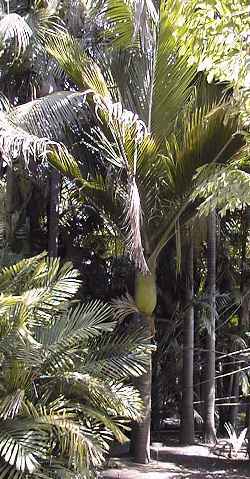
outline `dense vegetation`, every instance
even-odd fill
[[[247,0],[206,2],[163,0],[89,0],[28,1],[10,0],[1,2],[0,33],[0,146],[1,194],[0,217],[1,265],[0,382],[0,478],[46,477],[89,477],[103,462],[112,437],[123,443],[130,420],[132,425],[131,451],[137,462],[148,462],[150,458],[150,435],[160,439],[169,417],[180,418],[180,443],[192,444],[198,431],[209,445],[233,427],[240,430],[249,419],[250,246],[249,103],[249,6]]]

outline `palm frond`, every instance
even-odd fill
[[[112,307],[96,301],[70,308],[69,303],[79,288],[78,274],[69,262],[61,266],[59,259],[48,259],[46,253],[36,257],[23,260],[14,266],[2,268],[0,275],[0,284],[3,292],[2,297],[6,309],[1,310],[0,367],[0,477],[5,478],[25,479],[31,477],[43,479],[60,478],[63,473],[70,478],[72,473],[87,476],[102,464],[113,437],[122,442],[126,440],[125,432],[128,428],[128,420],[140,421],[142,415],[142,402],[138,391],[128,384],[130,377],[142,374],[152,347],[142,330],[129,335],[121,333],[116,329]],[[19,294],[18,298],[10,295],[12,290]]]
[[[9,394],[2,399],[0,395],[0,418],[4,420],[15,417],[18,413],[20,409],[24,395],[24,391],[22,390],[18,390],[13,393]]]
[[[122,320],[126,318],[128,316],[132,314],[139,314],[139,311],[137,307],[133,298],[128,294],[126,294],[126,295],[120,298],[112,300],[112,307],[114,310],[115,315],[118,320]]]
[[[180,57],[178,51],[178,46],[174,34],[174,27],[179,17],[179,7],[176,2],[168,1],[160,2],[160,14],[157,37],[155,45],[154,60],[152,64],[150,83],[150,88],[151,94],[149,112],[149,125],[151,130],[162,139],[168,137],[173,131],[177,118],[182,110],[191,94],[191,90],[190,86],[196,75],[196,71],[194,67],[189,65],[189,54],[184,54]]]
[[[193,193],[193,198],[195,199],[199,198],[203,200],[198,208],[199,215],[203,216],[207,216],[212,209],[218,209],[221,216],[224,216],[228,211],[233,212],[238,209],[242,209],[242,206],[250,204],[249,188],[250,186],[250,174],[245,171],[241,171],[235,164],[226,166],[216,165],[208,165],[199,169],[196,178],[196,188]]]
[[[67,129],[79,127],[80,122],[84,120],[84,109],[86,114],[85,123],[88,123],[88,112],[84,102],[85,97],[82,93],[62,91],[60,92],[56,92],[45,97],[31,101],[15,108],[11,111],[7,118],[14,125],[18,126],[33,135],[49,138],[54,141],[60,142],[64,139]]]
[[[0,149],[4,159],[7,164],[12,164],[12,161],[19,157],[23,158],[26,166],[29,166],[31,160],[35,160],[38,164],[47,164],[49,161],[53,166],[58,167],[62,173],[76,177],[80,176],[79,168],[75,160],[64,145],[51,140],[45,137],[38,137],[29,133],[23,129],[10,122],[7,118],[2,116],[0,120]]]
[[[88,90],[105,98],[110,98],[109,90],[99,67],[92,59],[88,57],[81,47],[79,42],[68,34],[64,34],[49,39],[46,46],[48,53],[53,56],[66,73],[76,84],[82,91]]]
[[[125,334],[119,333],[115,331],[110,335],[101,335],[103,336],[92,340],[89,348],[88,353],[85,357],[85,363],[82,371],[86,374],[94,374],[98,377],[104,378],[107,375],[115,380],[133,376],[138,377],[144,372],[147,361],[147,354],[151,352],[154,349],[150,342],[150,338],[145,338],[145,334],[140,330],[136,330],[128,336]]]
[[[0,20],[0,31],[1,39],[6,49],[8,44],[11,46],[12,54],[12,60],[13,62],[20,58],[25,52],[30,43],[31,38],[33,33],[31,28],[24,18],[19,15],[15,13],[10,14],[6,15]]]
[[[38,41],[41,45],[48,34],[54,35],[65,30],[60,19],[56,16],[53,8],[49,4],[48,8],[39,9],[34,9],[34,11],[25,16],[22,16],[17,13],[9,13],[3,15],[0,21],[0,36],[3,46],[4,51],[2,54],[5,59],[6,53],[9,65],[21,60],[27,52],[32,40]]]
[[[108,0],[106,3],[102,13],[104,14],[112,41],[112,47],[126,49],[132,46],[138,46],[139,41],[145,51],[150,48],[152,41],[152,23],[156,25],[158,18],[157,10],[152,0],[139,0],[135,1],[131,0],[127,1],[121,0]]]
[[[37,100],[31,101],[19,107],[13,109],[8,113],[1,113],[0,124],[0,147],[7,162],[9,158],[15,159],[21,155],[27,162],[30,158],[40,163],[50,161],[54,166],[58,167],[64,172],[76,177],[81,176],[76,162],[68,151],[66,147],[68,135],[79,135],[79,129],[88,122],[89,116],[88,110],[85,106],[85,96],[78,92],[58,92]]]
[[[45,251],[44,253],[28,259],[24,259],[15,264],[8,267],[3,267],[0,271],[0,283],[1,291],[4,292],[16,290],[13,287],[14,284],[21,286],[25,283],[25,279],[32,273],[40,262],[46,255]]]
[[[117,48],[130,47],[134,42],[134,36],[137,37],[137,31],[135,31],[134,18],[134,14],[135,14],[133,2],[126,2],[122,0],[108,0],[103,11],[106,18],[112,39],[112,45]]]
[[[99,129],[95,129],[91,138],[93,146],[100,151],[108,162],[113,166],[118,166],[121,172],[125,172],[127,176],[127,193],[123,198],[125,204],[124,209],[124,222],[127,240],[126,241],[130,257],[134,262],[144,273],[148,272],[147,264],[144,255],[141,234],[141,226],[143,219],[140,197],[136,181],[137,161],[139,146],[147,134],[146,127],[142,121],[132,112],[125,110],[120,103],[114,103],[102,100],[98,97],[96,101],[98,111],[103,117],[103,124],[107,129],[107,135]],[[119,191],[119,186],[116,192],[116,195]]]

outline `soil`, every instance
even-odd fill
[[[202,444],[191,446],[182,447],[177,445],[165,446],[159,444],[151,448],[151,455],[153,459],[150,464],[146,465],[135,464],[127,456],[119,459],[113,458],[109,459],[108,468],[99,476],[103,479],[207,479],[243,479],[250,478],[250,461],[246,456],[246,452],[244,448],[240,451],[236,458],[230,458],[230,448],[229,443],[225,440],[220,440],[215,448],[211,448]]]

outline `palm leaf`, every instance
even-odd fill
[[[83,91],[89,90],[95,94],[96,94],[109,98],[109,91],[103,76],[99,67],[92,59],[88,57],[81,47],[78,41],[68,34],[56,36],[49,39],[46,46],[48,53],[54,57],[65,72],[77,85]]]
[[[4,51],[3,54],[3,58],[5,58],[6,54],[10,64],[12,64],[23,59],[24,56],[27,52],[32,40],[42,43],[48,34],[55,35],[64,30],[62,23],[55,13],[54,9],[49,4],[48,8],[40,9],[34,9],[34,11],[24,17],[16,13],[4,14],[0,21],[0,37],[3,44]]]
[[[108,23],[108,27],[110,30],[110,34],[112,37],[112,46],[117,48],[130,47],[134,42],[135,25],[134,24],[134,14],[135,14],[133,2],[126,2],[122,0],[108,0],[105,5],[103,12],[105,16]]]
[[[140,331],[135,331],[128,336],[124,334],[114,331],[113,335],[104,335],[99,338],[93,339],[85,358],[85,362],[82,371],[86,374],[94,374],[99,377],[104,378],[106,375],[115,380],[119,379],[128,378],[132,376],[139,376],[144,372],[147,361],[147,353],[151,352],[153,348],[150,343],[150,340]]]
[[[153,65],[151,75],[151,86],[152,90],[151,95],[149,113],[149,123],[151,130],[161,138],[165,138],[172,132],[179,114],[181,110],[185,105],[191,93],[190,86],[196,75],[196,71],[194,67],[189,65],[189,54],[184,54],[180,57],[178,53],[178,47],[174,35],[174,28],[179,16],[179,9],[175,2],[169,1],[162,1],[160,5],[160,16]]]

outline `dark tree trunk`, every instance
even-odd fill
[[[48,251],[49,257],[58,257],[59,228],[59,214],[60,192],[60,173],[53,168],[51,168],[50,179],[50,195],[49,210],[48,233]]]
[[[249,257],[247,257],[247,247],[249,240],[250,218],[250,206],[246,206],[246,208],[242,216],[242,256],[241,263],[242,261],[241,270],[241,292],[242,298],[240,318],[240,323],[242,331],[244,332],[249,330],[250,316],[250,264]]]
[[[193,257],[193,241],[191,237],[192,232],[189,232],[189,237],[187,242],[183,249],[182,268],[182,281],[184,282],[183,301],[184,318],[183,331],[183,359],[182,382],[182,393],[181,416],[180,442],[183,444],[193,444],[195,440],[194,433],[194,425],[193,392],[193,368],[194,346],[194,311],[193,304],[194,282]]]
[[[215,415],[215,338],[215,327],[216,305],[216,212],[214,211],[210,213],[208,221],[208,235],[207,258],[208,280],[208,290],[210,313],[210,322],[207,334],[207,344],[208,356],[206,384],[205,409],[204,428],[204,434],[205,442],[209,444],[216,444]]]
[[[160,430],[161,424],[161,399],[162,395],[161,386],[161,373],[159,361],[159,356],[157,351],[153,354],[152,369],[152,420],[151,422],[152,430],[158,434]],[[154,436],[156,437],[156,433]]]
[[[230,407],[230,421],[234,428],[237,429],[237,425],[239,409],[239,395],[240,377],[240,373],[237,373],[233,375],[232,395],[233,396],[231,402],[234,403]],[[239,366],[235,365],[233,370],[239,369]]]

